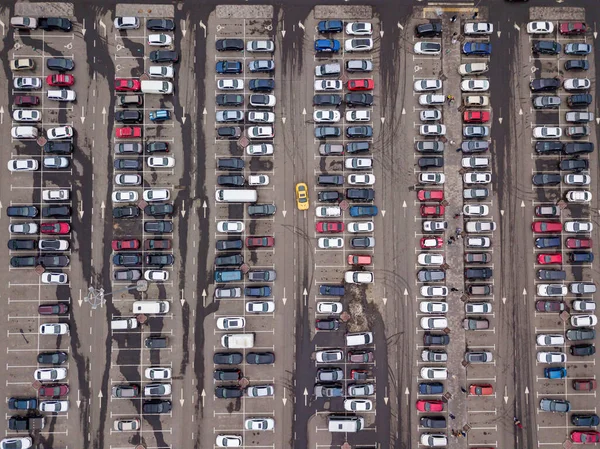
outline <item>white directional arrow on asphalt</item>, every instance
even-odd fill
[[[79,408],[81,403],[80,398],[80,391],[78,388],[77,393],[77,399],[76,403],[78,408]]]
[[[206,201],[204,201],[202,207],[203,207],[204,217],[205,219],[206,217],[206,213],[207,205]]]
[[[206,306],[206,301],[207,293],[205,289],[203,289],[202,294],[203,301],[203,305]]]
[[[385,217],[386,211],[387,210],[382,210],[381,212],[383,217]]]
[[[402,113],[401,111],[402,115],[404,115],[406,114],[406,112],[405,108],[402,108]]]
[[[516,30],[519,31],[520,31],[520,26],[515,23],[513,24],[515,25],[513,25]]]
[[[523,294],[522,292],[523,296],[527,295],[527,292],[525,288],[523,290]]]
[[[299,28],[302,28],[300,29],[305,30],[305,28],[304,24],[300,21],[298,23]]]
[[[101,204],[101,212],[102,218],[104,218],[105,208],[106,207],[104,201]]]
[[[380,118],[382,125],[385,123],[385,117],[380,117]]]
[[[185,207],[185,201],[182,201],[181,212],[182,217],[185,217],[186,212]]]
[[[303,393],[304,397],[304,402],[305,406],[307,406],[307,402],[308,392],[306,388],[305,388]]]
[[[286,392],[286,388],[284,388],[283,396],[282,400],[284,407],[287,403]]]
[[[389,401],[388,394],[388,389],[386,385],[385,390],[384,401],[387,406],[388,403],[388,399]]]
[[[286,117],[282,117],[282,123],[285,124],[286,122]]]
[[[184,399],[183,388],[181,388],[180,393],[180,399],[179,401],[181,406],[183,407],[183,405],[185,400]]]
[[[99,398],[101,399],[103,396],[102,392],[100,391],[99,390],[98,397]],[[102,402],[100,399],[99,404],[99,408],[103,407],[102,406]]]
[[[204,389],[203,389],[201,394],[202,400],[202,405],[204,408],[205,402],[206,393]]]
[[[526,400],[526,404],[528,404],[529,396],[529,390],[527,386],[525,389]]]
[[[202,20],[200,20],[199,25],[203,30],[204,32],[204,37],[206,38],[207,29],[205,24],[204,24]]]
[[[3,106],[0,106],[0,124],[3,124],[4,110]]]
[[[86,18],[82,19],[82,35],[85,36],[87,30],[86,29],[85,23],[85,19]]]
[[[84,214],[83,205],[83,200],[81,200],[80,202],[79,209],[79,213],[78,211],[80,219],[82,218]]]
[[[83,106],[81,106],[81,114],[80,119],[82,124],[84,123],[85,119],[85,110]]]
[[[506,385],[505,384],[504,391],[504,398],[505,404],[507,403],[509,398],[508,395],[508,390]]]
[[[102,110],[103,120],[103,124],[106,124],[106,114],[107,112],[105,107],[104,106]]]
[[[185,107],[182,107],[182,121],[184,125],[187,119],[186,115],[186,111]]]
[[[385,306],[387,303],[387,297],[383,297],[382,300]]]
[[[399,22],[397,22],[397,27],[402,30],[404,29],[403,25]]]
[[[186,35],[187,31],[185,27],[186,25],[186,21],[182,19],[181,21],[180,19],[181,26],[181,30],[184,38]]]
[[[285,21],[282,21],[282,29],[281,31],[282,37],[285,37],[286,32],[285,27]]]

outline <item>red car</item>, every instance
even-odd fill
[[[38,306],[38,313],[41,315],[62,315],[68,313],[69,309],[68,305],[64,303],[60,302],[59,303],[49,304],[43,304]]]
[[[270,247],[274,246],[274,238],[272,237],[268,237],[264,236],[266,237],[250,237],[246,238],[246,246],[250,248],[253,247]]]
[[[141,127],[121,127],[115,129],[115,137],[118,138],[141,138],[142,134],[142,130]]]
[[[444,191],[442,190],[419,190],[417,194],[420,201],[443,201],[444,197]]]
[[[576,35],[585,34],[587,30],[587,25],[583,22],[563,22],[559,24],[559,32],[564,35]]]
[[[566,240],[566,247],[572,249],[583,248],[587,249],[592,247],[592,243],[593,243],[592,239],[582,238],[569,238],[567,239]]]
[[[344,223],[340,222],[331,222],[321,221],[316,223],[316,231],[320,233],[338,233],[344,231]]]
[[[30,106],[37,106],[40,102],[40,101],[39,97],[35,96],[20,95],[15,97],[14,102],[15,106],[21,106],[25,107]]]
[[[139,80],[130,78],[129,79],[117,78],[114,84],[116,91],[124,92],[122,91],[141,91],[141,84]]]
[[[46,223],[41,223],[40,228],[42,234],[68,234],[70,231],[70,224],[66,222],[44,222]]]
[[[129,240],[113,240],[112,243],[112,249],[115,251],[123,250],[138,249],[140,246],[140,241],[136,239],[133,239]]]
[[[442,400],[420,400],[416,402],[416,407],[418,411],[427,412],[439,412],[443,411],[444,406]]]
[[[365,91],[374,89],[374,83],[373,79],[355,79],[347,81],[347,86],[348,90],[355,91]]]
[[[562,264],[562,255],[560,254],[539,254],[537,258],[538,263],[541,264]]]
[[[592,391],[596,390],[597,386],[597,381],[594,379],[577,379],[572,381],[572,385],[575,390],[580,391]]]
[[[437,248],[441,248],[443,244],[443,239],[440,237],[423,237],[420,241],[420,246],[422,249]]]
[[[347,260],[348,264],[353,265],[371,265],[372,263],[372,256],[370,255],[348,255]]]
[[[490,118],[489,112],[485,111],[465,111],[463,117],[463,121],[466,123],[485,123],[489,122]]]
[[[540,233],[547,233],[556,232],[560,233],[562,230],[562,226],[560,222],[537,221],[532,223],[532,228],[533,232]]]
[[[445,212],[445,207],[442,205],[422,205],[420,209],[421,216],[425,217],[428,216],[443,216]]]
[[[145,250],[166,250],[170,249],[172,245],[170,239],[146,239],[144,243]]]
[[[469,393],[472,395],[483,396],[492,395],[493,393],[493,389],[492,385],[488,384],[472,384],[469,388]]]
[[[75,80],[73,75],[67,74],[56,74],[52,75],[48,75],[46,79],[47,84],[50,86],[65,87],[73,85]]]
[[[596,431],[573,431],[570,436],[572,442],[579,443],[595,443],[600,442],[600,432]]]
[[[545,312],[550,313],[554,312],[558,313],[565,310],[565,303],[562,301],[542,300],[538,300],[535,304],[536,311],[541,312]]]
[[[48,385],[42,385],[38,391],[39,397],[55,397],[66,396],[69,392],[69,386],[65,384],[50,384]]]
[[[369,376],[369,372],[368,370],[360,369],[352,369],[350,375],[350,380],[368,380]]]

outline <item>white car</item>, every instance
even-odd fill
[[[446,435],[440,434],[435,434],[425,433],[420,436],[420,442],[422,446],[429,447],[446,447],[448,441]]]
[[[539,363],[564,363],[567,361],[567,357],[565,353],[559,352],[538,352],[536,358]]]
[[[374,231],[374,223],[371,221],[366,221],[362,222],[351,222],[347,224],[347,231],[351,233],[355,233],[372,232]]]
[[[438,94],[422,94],[424,95],[420,95],[418,101],[420,105],[425,106],[430,106],[443,105],[445,102],[446,97],[444,95]]]
[[[467,80],[463,80],[460,85],[461,91],[466,92],[479,92],[488,91],[490,86],[488,79],[469,79]]]
[[[251,52],[267,52],[272,53],[274,50],[274,42],[270,40],[251,40],[247,42],[246,51]]]
[[[217,224],[217,228],[218,232],[227,233],[242,233],[245,227],[243,222],[239,221],[219,221]]]
[[[35,380],[42,381],[53,381],[62,380],[67,377],[67,368],[43,368],[35,370],[34,375]]]
[[[338,206],[319,206],[317,207],[316,208],[316,216],[321,218],[325,218],[340,217],[341,215],[341,208]]]
[[[360,158],[356,157],[354,158],[350,158],[346,159],[345,163],[345,167],[348,169],[362,170],[367,169],[371,169],[373,165],[373,158]]]
[[[40,78],[32,77],[15,77],[13,81],[13,88],[21,90],[28,90],[39,89],[43,86]]]
[[[161,33],[157,33],[159,34],[150,34],[148,37],[148,45],[155,46],[164,47],[169,46],[172,44],[172,40],[171,36]]]
[[[495,222],[483,221],[470,221],[466,223],[465,230],[469,233],[488,233],[496,230],[496,226]]]
[[[563,227],[565,232],[576,233],[591,233],[593,229],[593,223],[586,221],[566,221]]]
[[[167,189],[149,189],[143,191],[143,199],[148,202],[165,201],[170,200],[170,191]]]
[[[420,325],[422,329],[427,330],[439,330],[444,329],[448,327],[448,322],[447,318],[443,317],[423,317],[420,321]]]
[[[216,447],[238,447],[242,446],[242,437],[237,435],[218,435],[216,438]]]
[[[144,388],[144,396],[148,396],[153,397],[170,395],[172,390],[171,384],[167,383],[158,383],[154,384],[147,384]]]
[[[261,143],[263,144],[251,144],[246,147],[246,153],[251,156],[257,156],[272,155],[274,152],[274,148],[273,144]]]
[[[39,110],[34,110],[18,109],[13,112],[13,120],[21,122],[39,122],[41,119],[41,114]]]
[[[126,202],[137,202],[139,197],[137,192],[135,191],[128,191],[122,190],[124,191],[118,190],[120,191],[114,191],[112,194],[112,201],[115,202],[119,203]]]
[[[3,449],[28,449],[32,447],[32,438],[28,437],[16,437],[14,438],[6,438],[0,441],[0,447]]]
[[[271,385],[261,385],[257,386],[250,386],[246,388],[247,397],[268,397],[274,395],[274,387]]]
[[[244,88],[244,80],[242,79],[221,79],[217,80],[217,88],[220,90],[243,90]]]
[[[250,175],[248,179],[248,184],[251,186],[264,186],[269,185],[270,181],[270,179],[268,175]]]
[[[251,94],[250,97],[250,105],[256,107],[274,107],[276,103],[276,98],[274,95],[260,94]]]
[[[243,329],[246,324],[245,318],[241,317],[222,317],[217,319],[217,328],[221,330],[228,330]]]
[[[172,79],[174,76],[174,68],[171,66],[151,66],[148,71],[148,75],[152,78],[163,78]]]
[[[567,201],[575,203],[589,203],[592,199],[592,195],[590,191],[568,191],[566,194]]]
[[[371,51],[373,48],[373,40],[370,38],[357,38],[353,39],[347,39],[344,44],[344,48],[346,52],[354,52]]]
[[[419,182],[425,184],[443,184],[445,181],[445,175],[442,173],[432,173],[422,172],[420,173],[419,174]]]
[[[172,372],[170,368],[154,367],[150,367],[145,369],[145,378],[152,380],[163,380],[170,379],[172,375]]]
[[[38,242],[38,248],[42,251],[65,251],[69,249],[70,245],[69,240],[59,239],[40,239]]]
[[[440,110],[436,109],[426,109],[428,110],[424,110],[420,111],[419,116],[421,121],[438,121],[442,119],[442,114]]]
[[[461,164],[463,168],[485,168],[489,167],[489,158],[481,157],[466,157],[461,159]]]
[[[373,31],[372,24],[367,22],[351,22],[346,25],[346,34],[353,35],[361,35],[359,36],[368,35],[372,35]]]
[[[11,137],[14,139],[37,139],[38,135],[38,128],[31,126],[17,126],[11,128]]]
[[[330,79],[326,80],[318,80],[314,81],[314,91],[341,91],[343,86],[341,80]]]
[[[421,301],[419,308],[422,313],[447,313],[449,309],[448,303],[444,302],[434,301]]]
[[[324,237],[318,239],[318,247],[322,249],[336,249],[343,248],[344,244],[344,239],[342,238]]]
[[[448,375],[447,368],[431,367],[423,367],[420,371],[420,375],[423,379],[432,380],[442,380],[447,379]]]
[[[592,327],[597,325],[597,317],[594,315],[571,315],[571,325],[574,327]]]
[[[146,270],[144,273],[144,277],[147,281],[154,282],[163,282],[168,281],[169,277],[169,272],[165,270]]]
[[[55,140],[68,139],[73,137],[73,128],[70,126],[59,127],[51,128],[47,130],[47,136],[48,140]]]
[[[487,184],[491,182],[491,172],[470,172],[463,175],[463,181],[467,184]]]
[[[62,89],[58,90],[47,90],[47,96],[49,100],[62,101],[75,101],[76,97],[76,92],[72,90],[66,89]]]
[[[17,223],[10,224],[8,229],[9,233],[20,234],[38,234],[38,225],[35,223],[29,223],[19,222]]]
[[[533,134],[534,138],[543,139],[559,139],[562,135],[562,130],[560,127],[546,126],[542,126],[540,127],[535,127],[533,130]]]
[[[554,297],[563,296],[567,295],[568,290],[566,285],[560,284],[537,284],[537,293],[539,296],[550,297]]]
[[[247,116],[247,121],[254,123],[274,123],[275,119],[275,114],[272,112],[250,111]]]
[[[420,288],[420,292],[421,296],[428,297],[432,297],[437,296],[446,297],[448,294],[448,288],[445,286],[423,286],[421,287]]]
[[[273,313],[275,309],[275,301],[248,301],[246,304],[246,312],[251,313]]]
[[[41,412],[53,413],[64,412],[68,411],[69,407],[69,402],[65,400],[58,400],[54,401],[40,401],[39,408]]]
[[[563,335],[557,334],[539,334],[536,339],[538,345],[543,346],[561,346],[565,343],[565,339]]]
[[[534,21],[528,23],[526,27],[527,33],[532,34],[549,34],[554,31],[554,27],[553,23],[544,21]]]
[[[424,232],[443,232],[446,228],[447,230],[447,222],[445,221],[440,221],[428,220],[423,222],[422,227]]]
[[[373,283],[374,281],[374,275],[372,272],[364,271],[346,271],[344,278],[346,283],[356,284]]]
[[[469,237],[466,239],[466,243],[467,247],[486,248],[490,247],[491,245],[491,239],[488,237]]]
[[[590,185],[591,181],[591,176],[587,174],[569,174],[564,176],[564,183],[568,185],[583,186]]]
[[[46,323],[39,326],[39,333],[43,335],[66,335],[69,331],[69,325],[65,323]]]
[[[564,89],[569,90],[587,90],[591,88],[591,83],[589,79],[585,78],[571,78],[565,80],[563,84]]]
[[[341,314],[343,310],[343,306],[341,302],[333,302],[323,301],[317,303],[317,313],[326,314]]]
[[[136,17],[116,17],[114,21],[114,27],[119,30],[134,29],[138,29],[140,26],[140,20]]]
[[[45,201],[65,201],[69,200],[70,196],[70,191],[67,189],[43,189],[42,192],[42,199]]]
[[[34,159],[12,159],[7,162],[8,170],[12,172],[23,171],[34,171],[38,170],[39,166],[39,162]]]
[[[375,182],[375,176],[372,174],[350,174],[352,175],[348,175],[347,180],[350,185],[373,185]]]
[[[41,282],[45,284],[67,284],[68,282],[68,277],[66,274],[62,273],[58,273],[44,272],[41,276]]]
[[[371,400],[367,399],[359,399],[351,398],[344,400],[344,410],[352,412],[369,411],[373,409],[373,404]]]
[[[339,111],[331,110],[315,110],[313,114],[313,120],[317,123],[332,123],[337,122],[341,119],[341,115]]]
[[[438,243],[437,239],[432,237],[433,238],[427,238],[422,241],[422,244],[424,248],[433,248],[437,247]]]
[[[261,431],[274,430],[275,420],[271,418],[266,418],[258,417],[256,418],[249,418],[245,420],[244,424],[245,430],[257,431]]]
[[[441,55],[441,44],[437,42],[432,42],[420,41],[414,44],[414,53],[418,54],[431,55]]]
[[[434,91],[442,89],[442,81],[438,79],[421,79],[423,80],[418,80],[414,82],[414,90],[418,92],[427,91]]]
[[[268,126],[253,126],[246,129],[246,134],[248,138],[253,139],[266,139],[274,137],[274,132],[272,127]]]
[[[434,265],[435,266],[444,264],[444,257],[442,254],[428,253],[420,253],[418,256],[418,264],[425,266],[430,266]]]
[[[335,363],[344,360],[344,353],[342,350],[334,349],[328,349],[330,350],[317,351],[315,354],[316,361],[320,363]]]
[[[140,429],[141,423],[139,419],[135,418],[131,419],[117,419],[114,421],[113,428],[116,431],[121,431],[119,432],[128,431],[134,431]]]
[[[463,212],[465,216],[487,216],[489,213],[489,206],[485,205],[465,205],[463,208]]]
[[[420,135],[425,136],[442,136],[446,134],[446,126],[444,125],[437,124],[435,125],[421,125],[419,129]]]
[[[485,302],[478,302],[480,303],[475,302],[469,303],[469,302],[465,304],[465,312],[468,314],[487,314],[492,313],[492,304]]]
[[[346,121],[351,122],[371,121],[371,112],[368,110],[354,110],[350,111],[346,111]]]
[[[146,159],[148,167],[155,168],[170,168],[174,167],[175,163],[175,158],[171,157],[153,156]]]
[[[470,75],[475,75],[485,73],[490,69],[487,63],[467,63],[465,64],[461,64],[458,69],[459,74],[463,76]]]
[[[464,35],[488,35],[493,33],[494,28],[492,23],[476,22],[478,23],[466,23],[463,28]]]

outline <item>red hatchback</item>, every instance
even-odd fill
[[[49,385],[42,385],[38,391],[39,397],[55,397],[66,396],[69,392],[69,386],[65,384],[51,384]]]
[[[416,407],[418,411],[427,412],[439,412],[443,411],[444,406],[442,400],[420,400],[416,402]]]
[[[115,129],[115,137],[118,138],[141,138],[142,134],[142,130],[141,127],[121,127]]]
[[[493,393],[493,388],[491,384],[471,384],[469,388],[469,393],[472,395],[483,396],[492,395]]]
[[[114,84],[115,90],[120,92],[127,91],[140,91],[141,87],[141,82],[137,79],[130,79],[116,78]]]
[[[596,431],[573,431],[570,436],[572,442],[579,443],[595,443],[600,442],[600,432]]]
[[[597,381],[594,379],[577,379],[572,381],[572,385],[575,390],[580,391],[592,391],[596,390],[597,386]]]
[[[62,315],[68,313],[69,309],[68,305],[64,303],[56,303],[52,304],[43,304],[38,306],[38,313],[41,315]]]
[[[444,197],[444,191],[442,190],[419,190],[417,194],[419,200],[422,201],[443,201]]]
[[[562,255],[560,254],[539,254],[537,258],[538,263],[541,264],[562,264]]]
[[[373,79],[355,79],[347,81],[347,86],[348,90],[353,91],[366,91],[374,89],[374,83]]]
[[[19,95],[14,98],[14,102],[15,106],[20,106],[24,107],[31,106],[35,106],[39,105],[40,101],[39,97],[35,96]]]
[[[50,86],[65,87],[73,85],[75,80],[73,76],[69,74],[56,74],[52,75],[48,75],[46,79],[47,84]]]
[[[587,30],[587,25],[583,22],[563,22],[559,24],[559,30],[560,34],[567,35],[576,35],[585,34]]]
[[[442,205],[437,205],[433,206],[431,205],[423,205],[420,209],[421,216],[425,217],[428,216],[443,216],[445,212],[445,207]]]
[[[562,226],[560,222],[537,221],[532,223],[532,228],[533,232],[541,233],[562,232]]]
[[[348,255],[347,260],[348,264],[353,265],[371,265],[372,263],[372,256],[370,255]]]
[[[340,222],[331,222],[321,221],[316,223],[316,231],[320,233],[339,233],[344,231],[344,223]]]
[[[70,227],[69,223],[65,222],[44,222],[46,223],[41,223],[40,228],[42,234],[68,234],[70,231]]]
[[[420,247],[423,249],[437,248],[441,248],[443,244],[443,239],[440,237],[423,237],[420,241]]]
[[[582,238],[569,238],[567,239],[566,240],[566,244],[567,248],[574,249],[582,248],[583,249],[591,248],[593,243],[592,239]]]
[[[485,111],[465,111],[463,115],[463,121],[466,123],[487,123],[490,118],[489,112]]]
[[[274,238],[272,237],[268,237],[264,236],[266,237],[250,237],[246,238],[246,246],[250,248],[253,247],[270,247],[274,246]]]
[[[114,251],[125,250],[131,250],[138,249],[140,246],[140,241],[136,239],[131,239],[129,240],[113,240],[112,243],[112,248]]]

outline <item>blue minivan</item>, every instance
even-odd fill
[[[216,270],[214,273],[214,278],[215,282],[223,283],[230,282],[241,281],[243,274],[241,270]]]

